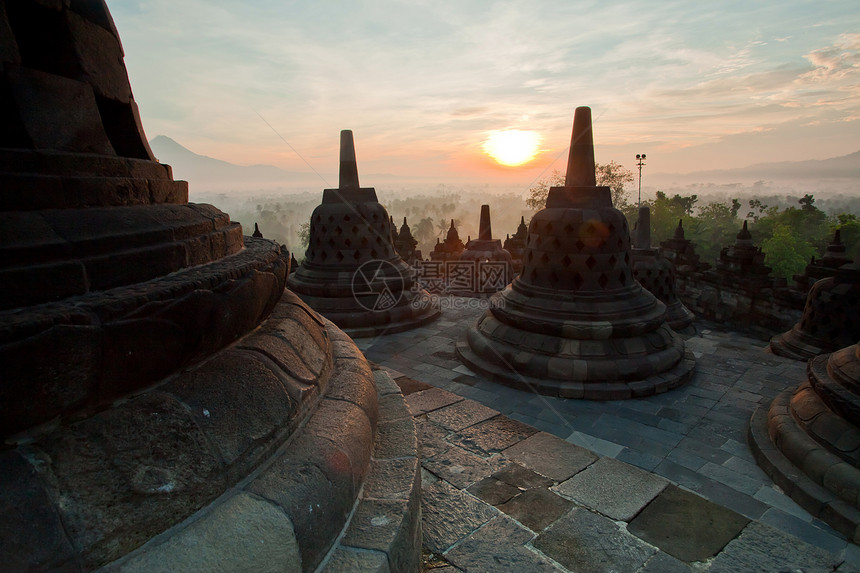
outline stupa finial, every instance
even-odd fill
[[[489,205],[482,205],[481,207],[479,231],[479,240],[492,240],[492,233],[490,216]]]
[[[353,135],[352,130],[341,130],[340,153],[339,184],[339,189],[355,189],[360,188],[357,165]]]
[[[596,183],[593,138],[591,114],[591,109],[586,106],[576,107],[565,182],[565,187],[595,187]]]

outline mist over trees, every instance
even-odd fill
[[[717,259],[721,248],[733,244],[744,220],[748,221],[753,240],[765,252],[767,264],[773,268],[773,275],[790,279],[793,274],[801,272],[812,256],[821,257],[838,227],[850,257],[860,261],[860,197],[847,194],[832,196],[769,194],[762,184],[759,195],[728,194],[732,191],[747,190],[731,187],[722,194],[677,192],[671,194],[658,191],[655,196],[643,200],[651,209],[651,234],[653,247],[672,236],[681,218],[686,237],[694,242],[702,261],[712,263]],[[444,240],[452,219],[463,241],[477,237],[481,204],[490,204],[494,237],[504,241],[506,234],[514,234],[522,216],[528,222],[535,212],[543,207],[550,186],[563,185],[564,174],[555,171],[526,191],[506,191],[499,193],[487,188],[469,188],[453,185],[441,185],[416,189],[377,190],[378,197],[400,229],[405,216],[424,258],[429,258],[437,239]],[[301,261],[304,256],[311,213],[321,200],[321,191],[297,193],[273,193],[248,197],[223,193],[194,195],[195,202],[211,203],[230,214],[232,219],[241,223],[245,234],[251,234],[256,222],[264,236],[285,245]],[[633,172],[613,162],[598,166],[598,184],[610,186],[614,204],[624,213],[633,228],[638,217]],[[694,187],[689,190],[706,191],[703,187]]]

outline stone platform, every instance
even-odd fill
[[[766,353],[765,344],[700,320],[695,323],[700,334],[684,340],[699,364],[689,383],[669,393],[637,399],[601,402],[561,399],[501,386],[463,366],[456,358],[454,344],[485,309],[487,301],[451,297],[442,299],[443,317],[435,323],[412,331],[356,342],[368,359],[386,368],[403,390],[416,421],[422,465],[425,560],[434,573],[479,570],[675,572],[680,571],[860,571],[860,548],[795,503],[757,466],[747,442],[747,425],[753,411],[805,377],[805,364]]]

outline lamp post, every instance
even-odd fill
[[[636,154],[636,157],[639,175],[638,194],[639,192],[638,205],[641,208],[641,188],[642,168],[645,164],[646,154]]]

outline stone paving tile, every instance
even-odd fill
[[[445,407],[463,400],[462,397],[438,388],[432,388],[427,390],[416,392],[406,397],[406,402],[413,416],[417,416],[429,412]]]
[[[538,532],[543,530],[572,508],[573,503],[545,488],[539,487],[523,491],[506,502],[495,507],[501,511],[524,525],[533,531]]]
[[[491,476],[478,481],[467,488],[468,492],[484,501],[490,505],[497,506],[505,503],[522,492],[520,488]]]
[[[803,521],[812,522],[812,517],[809,513],[781,491],[776,484],[772,484],[764,485],[755,493],[754,498],[768,505],[779,509],[786,513],[794,516]]]
[[[443,553],[456,543],[470,535],[483,524],[499,514],[498,510],[465,492],[458,490],[445,482],[441,481],[422,488],[422,522],[424,546],[435,553]]]
[[[665,459],[689,469],[697,472],[709,461],[684,448],[678,447],[669,452]]]
[[[749,520],[738,514],[706,500],[694,494],[669,485],[628,524],[628,531],[684,562],[703,561],[717,554],[748,524]]]
[[[433,410],[427,414],[428,418],[433,422],[452,431],[458,431],[498,415],[498,411],[489,408],[471,400],[465,400],[437,410]]]
[[[656,553],[655,549],[629,533],[611,520],[582,508],[574,508],[539,535],[532,543],[534,547],[572,571],[595,573],[606,573],[624,571],[637,571]]]
[[[755,494],[764,482],[762,480],[754,479],[743,474],[721,465],[715,464],[711,462],[707,462],[698,472],[735,490],[751,496]]]
[[[619,461],[627,463],[647,471],[652,472],[663,460],[663,458],[642,452],[629,448],[622,448],[624,449],[613,458]]]
[[[529,489],[543,487],[548,487],[555,484],[556,482],[529,469],[517,463],[511,463],[493,474],[492,477],[494,478],[521,489]]]
[[[498,516],[468,537],[461,543],[444,555],[450,562],[466,571],[484,572],[507,571],[525,571],[537,573],[561,573],[562,571],[549,560],[527,547],[526,542],[530,541],[534,534],[505,516]],[[504,544],[498,541],[504,539]]]
[[[621,445],[577,431],[574,431],[564,439],[569,442],[593,451],[599,455],[614,458],[627,448]]]
[[[750,519],[760,519],[763,514],[769,509],[767,505],[757,500],[753,497],[739,492],[726,485],[714,480],[702,477],[702,483],[693,489],[699,494],[711,501],[724,507],[740,513]]]
[[[752,522],[743,531],[738,538],[730,542],[721,553],[714,558],[708,569],[709,573],[736,573],[740,571],[749,572],[799,571],[806,573],[819,573],[832,572],[839,563],[840,559],[818,548],[802,542],[768,525]]]
[[[761,516],[760,521],[776,527],[782,531],[790,534],[806,542],[836,554],[840,553],[848,543],[833,530],[827,531],[810,523],[776,508],[770,508]]]
[[[593,453],[581,447],[574,445],[554,436],[544,433],[538,433],[503,451],[504,456],[540,474],[557,481],[562,481],[582,470],[599,458]]]
[[[459,431],[448,438],[448,442],[483,456],[487,456],[501,451],[537,433],[537,429],[518,421],[499,415]]]
[[[668,481],[659,476],[619,461],[608,458],[601,458],[592,465],[551,489],[565,497],[615,520],[629,521],[646,505],[668,485]]]
[[[658,551],[655,555],[653,555],[637,573],[691,573],[692,569],[689,565],[662,551]]]
[[[422,460],[431,458],[437,454],[444,452],[451,448],[451,444],[445,439],[449,434],[448,430],[444,429],[432,422],[424,416],[414,418],[415,422],[418,439],[418,452],[419,456]]]
[[[504,456],[497,455],[486,459],[455,446],[453,446],[444,452],[438,453],[431,458],[422,461],[422,467],[459,488],[463,489],[497,471],[509,463]]]
[[[764,353],[766,344],[705,323],[699,324],[699,335],[687,338],[687,348],[697,356],[697,368],[690,383],[671,392],[642,399],[606,402],[569,400],[540,396],[499,385],[482,378],[452,358],[454,343],[483,311],[469,308],[455,313],[446,310],[439,322],[413,331],[358,341],[376,361],[407,376],[469,398],[514,420],[547,432],[542,439],[554,439],[553,434],[598,453],[651,471],[751,518],[760,518],[773,507],[767,518],[785,530],[798,529],[802,523],[812,528],[806,534],[829,533],[820,523],[778,491],[759,470],[745,441],[750,412],[758,404],[766,404],[779,392],[798,383],[805,377],[805,364]],[[512,451],[532,470],[536,464],[548,472],[570,473],[563,480],[584,468],[565,467],[566,460],[555,448]],[[445,439],[452,429],[438,426],[422,416],[415,420],[428,458],[451,446]],[[422,420],[428,424],[422,437]],[[647,434],[649,430],[665,434]]]

